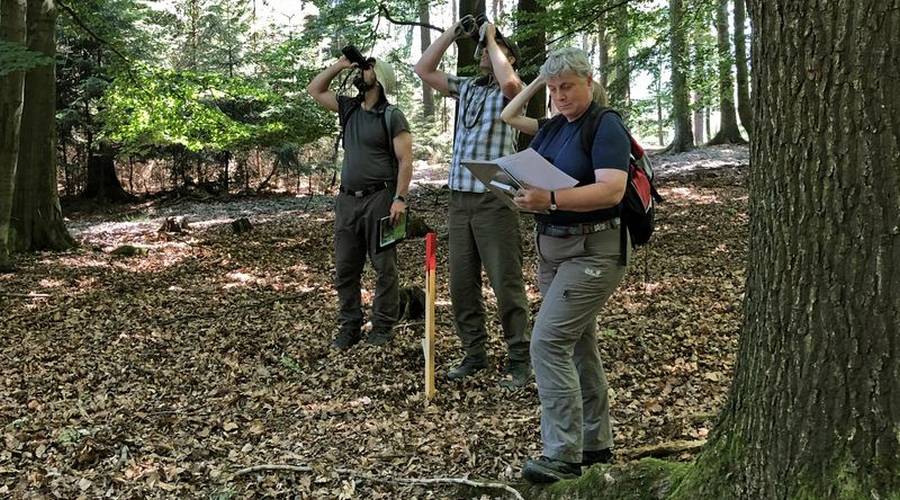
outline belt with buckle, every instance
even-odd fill
[[[339,191],[344,194],[345,194],[359,198],[365,197],[378,192],[389,187],[387,182],[382,183],[368,186],[360,190],[352,190],[344,187],[343,185],[339,187]]]
[[[606,221],[587,223],[580,223],[569,225],[557,225],[538,222],[536,227],[538,234],[555,237],[564,237],[589,234],[614,229],[620,227],[620,218],[614,218]]]

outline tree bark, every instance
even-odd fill
[[[85,198],[114,203],[133,201],[133,197],[124,190],[117,176],[115,165],[115,152],[110,145],[101,142],[97,153],[90,153],[87,168],[87,184],[82,196]]]
[[[12,270],[9,239],[13,197],[17,167],[21,120],[23,108],[24,71],[13,71],[0,78],[0,132],[0,272]],[[0,5],[0,40],[26,45],[26,7],[25,0],[1,0]]]
[[[734,19],[735,31],[734,35],[735,45],[736,80],[737,88],[737,107],[740,120],[749,137],[752,137],[752,113],[750,103],[749,72],[746,47],[745,26],[746,17],[745,0],[734,0]]]
[[[541,66],[546,59],[546,33],[542,29],[530,37],[520,42],[520,55],[523,61],[517,61],[523,65],[519,67],[519,73],[525,82],[530,82],[537,77]],[[540,88],[526,106],[526,116],[537,118],[545,117],[547,113],[547,105],[546,88]],[[519,0],[517,7],[518,12],[528,13],[538,16],[547,12],[540,0]],[[518,139],[519,150],[526,148],[533,137],[526,134],[520,133]],[[525,61],[531,61],[531,64],[525,65]]]
[[[613,14],[615,60],[614,65],[614,77],[609,86],[610,105],[618,110],[627,111],[630,107],[631,63],[629,57],[631,43],[627,5],[623,5],[616,9]]]
[[[704,135],[704,124],[703,120],[704,118],[703,107],[699,105],[701,100],[699,93],[695,92],[693,98],[693,102],[695,107],[693,113],[693,123],[694,127],[693,132],[694,136],[698,142],[702,142]]]
[[[56,125],[55,118],[56,94],[55,63],[30,69],[26,74],[18,166],[13,204],[11,242],[17,250],[62,250],[74,246],[74,241],[66,230],[62,217],[58,194],[56,159]],[[43,53],[54,59],[56,50],[56,39],[55,35],[57,10],[53,0],[27,0],[27,36],[29,49]]]
[[[718,132],[707,144],[722,144],[727,143],[740,144],[747,143],[741,135],[738,127],[734,99],[734,80],[732,72],[732,60],[728,19],[728,6],[729,0],[718,0],[716,19],[719,63],[718,67],[719,79],[720,127]]]
[[[684,12],[682,0],[669,0],[671,39],[672,88],[674,136],[673,142],[666,149],[671,152],[681,152],[690,150],[694,148],[694,141],[691,126],[688,91],[685,68],[688,58],[683,22]]]
[[[900,385],[900,301],[900,168],[900,95],[897,91],[900,67],[900,0],[800,0],[776,3],[752,0],[748,3],[753,21],[753,121],[760,125],[751,144],[750,195],[750,245],[744,316],[734,380],[728,401],[708,445],[676,492],[678,498],[895,498],[900,488]]]
[[[610,69],[609,48],[609,40],[608,29],[606,25],[605,19],[601,18],[600,25],[597,34],[597,42],[599,62],[599,78],[595,78],[601,86],[608,92],[609,88],[609,79],[608,77]]]
[[[478,71],[476,65],[480,62],[475,60],[474,55],[476,44],[471,38],[466,36],[461,38],[456,41],[457,47],[457,75],[474,75]],[[459,18],[469,14],[473,16],[485,13],[485,2],[476,0],[459,0]]]
[[[435,113],[435,108],[433,92],[432,88],[428,85],[422,82],[423,110],[423,116],[430,121],[433,117]],[[419,0],[418,7],[419,20],[423,24],[430,24],[430,8],[428,0]],[[422,54],[431,45],[431,34],[430,29],[424,27],[420,27],[420,42]]]

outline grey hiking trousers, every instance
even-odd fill
[[[623,278],[627,267],[620,262],[620,230],[616,228],[595,233],[560,238],[537,234],[536,249],[540,258],[538,281],[543,300],[532,331],[530,350],[541,406],[541,433],[544,455],[550,458],[580,464],[583,450],[599,450],[611,447],[613,443],[610,424],[607,379],[600,359],[595,331],[599,311]]]
[[[449,266],[451,299],[456,330],[467,356],[482,358],[486,356],[485,344],[487,339],[482,291],[482,266],[486,273],[496,297],[500,322],[507,345],[510,363],[528,363],[528,305],[522,272],[522,253],[518,215],[492,193],[475,193],[451,191],[449,206]]]
[[[361,295],[361,278],[367,254],[377,274],[372,321],[374,329],[390,329],[398,318],[399,290],[396,249],[392,248],[377,253],[378,226],[380,218],[389,215],[393,189],[383,189],[367,196],[357,198],[351,195],[341,193],[336,197],[335,206],[334,239],[335,251],[335,286],[339,297],[340,307],[338,321],[340,330],[358,331],[363,323]]]

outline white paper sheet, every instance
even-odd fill
[[[577,180],[571,177],[553,165],[530,147],[521,152],[496,159],[495,162],[509,172],[520,182],[535,187],[547,190],[555,190],[573,187],[577,184]]]

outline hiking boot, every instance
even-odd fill
[[[582,467],[589,467],[595,464],[608,464],[613,462],[613,454],[610,448],[599,450],[583,450],[583,459],[581,463]]]
[[[360,330],[342,329],[340,331],[332,343],[332,346],[340,350],[345,350],[350,348],[361,340],[361,335]]]
[[[447,377],[450,380],[459,380],[469,376],[487,367],[486,356],[478,356],[466,355],[462,362],[457,366],[448,372]]]
[[[506,373],[511,377],[500,381],[500,386],[509,389],[515,389],[523,387],[531,381],[532,377],[532,373],[530,363],[526,361],[522,362],[512,362],[507,366]]]
[[[369,335],[366,340],[367,343],[374,346],[383,346],[387,344],[392,340],[393,336],[393,330],[390,328],[375,328]]]
[[[528,481],[532,483],[552,483],[561,480],[575,479],[581,475],[581,468],[580,464],[551,459],[543,455],[536,459],[531,459],[527,460],[522,470],[522,476]]]

